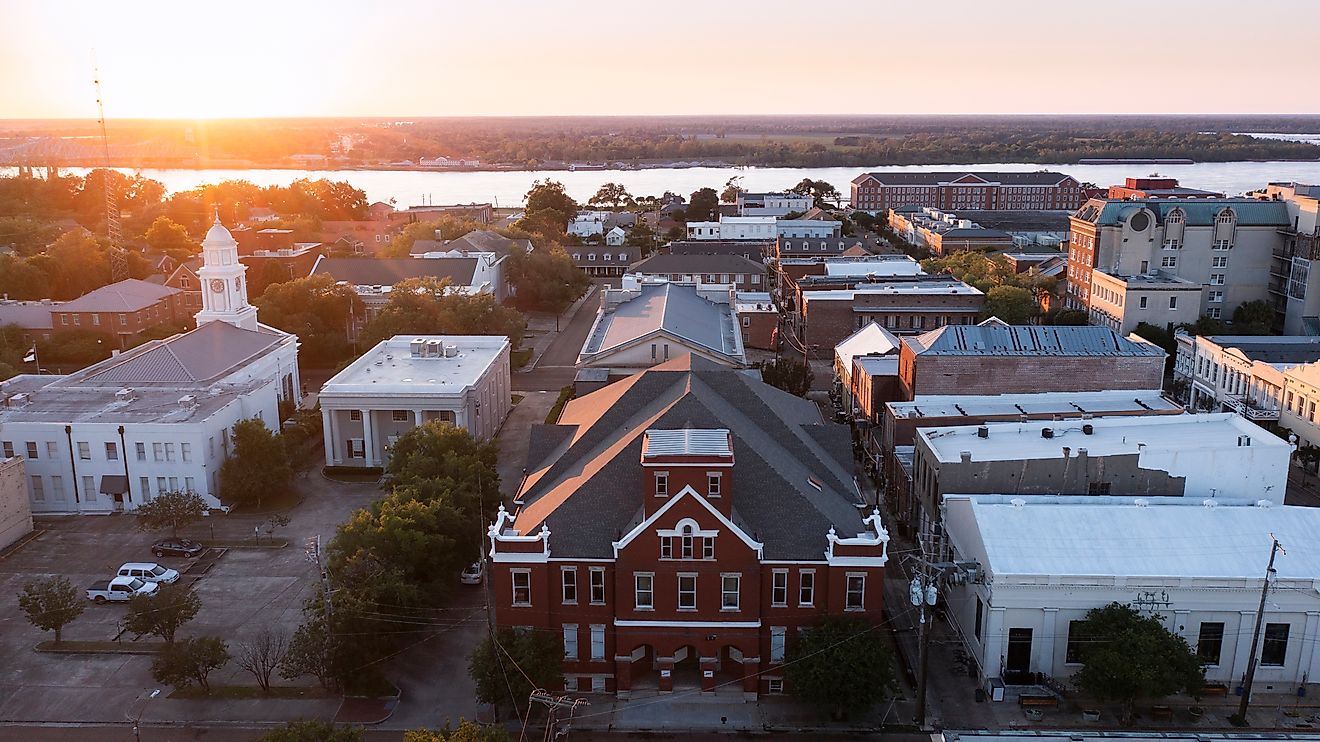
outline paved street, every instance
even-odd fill
[[[549,341],[540,354],[534,358],[535,368],[513,374],[512,385],[515,391],[540,390],[556,391],[572,383],[575,373],[574,364],[593,323],[599,306],[599,285],[594,285],[578,303],[566,325],[561,319],[561,331],[555,334],[552,323],[548,329]]]

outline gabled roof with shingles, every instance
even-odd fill
[[[607,558],[613,555],[611,543],[639,522],[645,490],[640,458],[646,430],[729,429],[736,461],[732,487],[734,523],[765,545],[766,559],[820,559],[826,545],[825,535],[832,525],[844,537],[862,532],[862,501],[852,477],[850,433],[846,427],[824,422],[815,404],[786,393],[745,374],[699,357],[685,356],[657,366],[566,404],[559,425],[533,428],[526,477],[519,491],[515,527],[519,533],[534,533],[545,523],[552,532],[551,547],[556,557]],[[822,486],[817,490],[809,481],[811,477]]]
[[[326,274],[339,281],[358,286],[391,286],[406,279],[428,277],[451,279],[453,286],[467,286],[471,284],[477,265],[477,258],[460,257],[431,258],[330,258],[321,256],[312,268],[311,275]]]
[[[171,295],[181,293],[178,289],[160,285],[137,279],[126,279],[122,281],[98,288],[62,305],[58,311],[65,312],[136,312],[151,306]]]
[[[263,330],[253,331],[236,327],[225,322],[211,321],[194,330],[162,340],[149,343],[95,365],[70,378],[86,384],[193,384],[214,380],[282,342],[284,334]]]

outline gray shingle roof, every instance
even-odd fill
[[[1225,208],[1231,208],[1236,215],[1237,226],[1272,226],[1287,227],[1291,225],[1285,202],[1238,198],[1211,199],[1197,198],[1184,200],[1168,199],[1128,200],[1091,199],[1076,212],[1075,217],[1099,225],[1119,225],[1130,215],[1144,208],[1153,212],[1158,223],[1163,224],[1169,213],[1176,209],[1181,210],[1188,226],[1209,226],[1214,224],[1217,217]]]
[[[612,351],[654,333],[662,331],[714,354],[729,357],[738,357],[742,355],[734,319],[727,304],[717,304],[701,296],[692,285],[661,283],[643,285],[638,296],[607,310],[599,317],[579,356],[584,360]]]
[[[272,332],[247,330],[214,320],[204,324],[194,330],[145,345],[86,369],[91,373],[76,376],[82,383],[94,384],[200,383],[215,379],[281,342],[283,336]]]
[[[843,536],[862,532],[861,501],[851,474],[851,437],[847,427],[823,422],[815,404],[781,391],[745,374],[697,357],[686,356],[658,366],[568,404],[564,418],[562,431],[533,430],[531,452],[543,461],[528,460],[529,477],[518,497],[521,505],[515,525],[521,533],[535,532],[543,522],[552,530],[551,547],[557,557],[599,558],[612,556],[611,542],[641,520],[644,482],[640,458],[643,435],[646,429],[727,428],[732,434],[735,459],[732,488],[733,521],[764,545],[766,559],[819,559],[826,546],[825,535],[832,525]],[[807,480],[812,476],[822,487],[818,490]]]
[[[440,279],[449,278],[455,286],[467,286],[471,284],[477,265],[477,258],[404,258],[384,259],[362,258],[334,258],[320,257],[313,268],[312,275],[326,274],[338,281],[361,286],[391,286],[403,280],[411,278],[432,277]]]
[[[126,279],[119,282],[98,288],[60,306],[58,312],[135,312],[151,306],[171,295],[180,293],[180,290],[136,279]]]
[[[913,337],[904,338],[903,342],[917,354],[932,355],[1028,356],[1033,355],[1074,356],[1114,356],[1118,355],[1141,356],[1164,355],[1164,351],[1154,344],[1134,342],[1106,327],[1092,326],[947,326]]]

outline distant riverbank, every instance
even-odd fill
[[[742,187],[755,192],[788,189],[805,178],[828,181],[847,197],[851,180],[864,172],[909,172],[958,170],[1023,172],[1054,170],[1102,187],[1121,182],[1127,177],[1145,177],[1154,173],[1179,179],[1184,186],[1239,195],[1277,180],[1320,184],[1320,161],[1247,161],[1174,165],[1097,165],[1014,163],[943,165],[917,165],[835,168],[698,167],[570,171],[566,170],[432,171],[409,169],[336,170],[322,169],[238,168],[212,169],[118,169],[160,181],[171,193],[228,180],[246,180],[260,186],[286,185],[299,178],[343,180],[364,191],[370,201],[394,201],[401,208],[426,202],[434,204],[488,202],[505,207],[520,206],[533,182],[547,178],[563,182],[568,193],[584,203],[603,182],[621,183],[634,195],[659,195],[669,191],[686,196],[702,186],[720,189],[729,178],[739,177]],[[65,172],[84,174],[88,168],[64,168]],[[0,175],[14,175],[16,168],[0,168]]]

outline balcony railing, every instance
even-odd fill
[[[1225,398],[1224,405],[1243,417],[1253,421],[1277,421],[1280,417],[1280,409],[1263,405],[1254,400],[1239,396],[1230,396]]]

